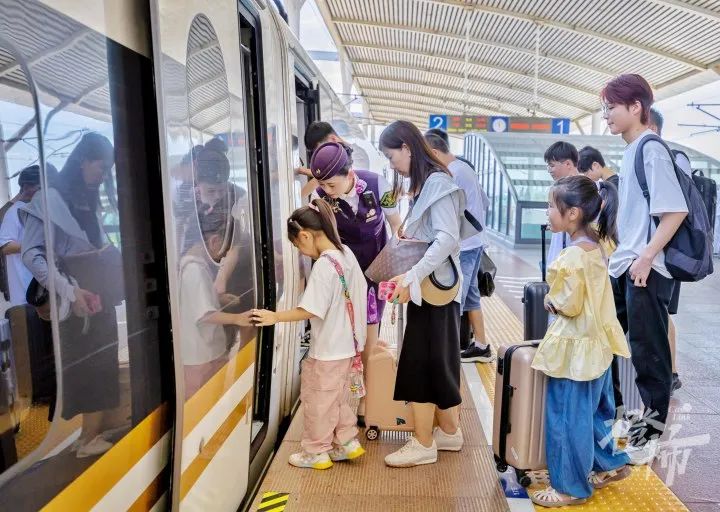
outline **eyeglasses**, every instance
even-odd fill
[[[616,105],[613,104],[601,103],[601,111],[603,115],[608,115],[610,111],[614,109]]]

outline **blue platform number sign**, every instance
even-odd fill
[[[489,120],[488,129],[489,132],[501,133],[508,132],[510,123],[508,117],[502,116],[491,116]]]
[[[570,119],[566,118],[553,118],[552,121],[552,134],[569,134],[570,128]]]
[[[431,114],[429,117],[429,129],[440,129],[447,132],[448,124],[447,115],[439,115]]]

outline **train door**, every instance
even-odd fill
[[[307,127],[314,121],[318,119],[318,111],[319,101],[317,89],[309,78],[310,73],[296,56],[290,51],[291,84],[293,91],[295,110],[290,112],[292,137],[293,165],[298,166],[309,167],[310,163],[311,153],[305,146],[304,137]],[[284,402],[284,413],[289,416],[298,402],[300,391],[300,365],[309,350],[309,322],[304,322],[287,353],[286,390]],[[309,274],[311,266],[311,260],[305,256],[298,254],[300,270],[295,288],[298,301],[303,292],[306,278]],[[296,174],[294,182],[294,208],[300,207],[308,202],[308,197],[303,197],[301,191],[309,179]]]
[[[253,182],[257,154],[250,133],[256,125],[248,119],[247,52],[243,50],[238,22],[238,6],[235,0],[152,0],[152,18],[156,77],[158,84],[161,155],[166,207],[174,344],[179,400],[175,434],[175,501],[181,510],[236,510],[247,490],[252,435],[262,429],[262,422],[253,424],[256,396],[256,371],[260,342],[257,330],[249,323],[249,311],[262,300],[256,254],[257,232],[253,205],[257,194]]]
[[[12,189],[1,200],[16,199],[3,220],[16,221],[13,236],[23,247],[13,260],[12,279],[17,280],[0,326],[0,415],[3,467],[0,476],[0,502],[3,508],[30,510],[117,510],[163,508],[170,482],[169,457],[174,396],[169,329],[168,290],[160,177],[156,160],[158,149],[147,9],[145,2],[94,3],[0,0],[0,166]]]

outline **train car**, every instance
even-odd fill
[[[305,127],[316,119],[328,120],[351,143],[364,135],[273,7],[263,0],[141,0],[82,2],[75,0],[0,0],[0,149],[1,197],[23,203],[9,210],[23,221],[23,244],[17,260],[34,278],[33,306],[17,301],[4,302],[5,318],[0,326],[0,508],[19,510],[235,510],[246,505],[296,407],[305,326],[291,323],[258,330],[248,322],[250,308],[291,308],[298,302],[309,266],[287,240],[284,219],[304,201],[293,168],[309,159],[302,140]],[[42,187],[30,199],[20,196],[14,178],[24,167],[39,165]]]

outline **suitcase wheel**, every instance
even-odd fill
[[[371,441],[376,440],[379,436],[380,432],[379,428],[375,426],[371,426],[366,430],[365,434],[367,439]]]
[[[522,476],[518,476],[518,481],[521,486],[525,488],[529,487],[533,482],[532,481],[531,477],[528,475],[523,473]]]

